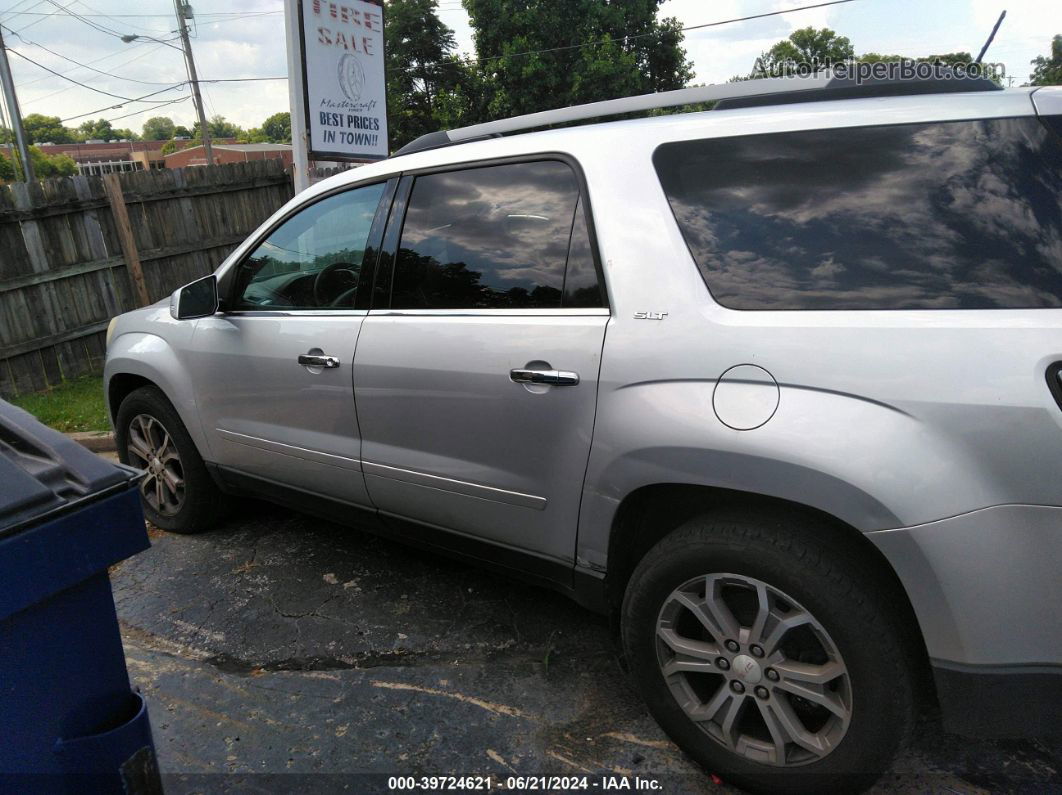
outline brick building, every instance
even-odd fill
[[[41,151],[49,155],[66,154],[77,162],[81,173],[107,173],[113,171],[141,170],[166,167],[165,158],[161,150],[168,141],[91,141],[82,143],[56,144],[38,144]],[[175,142],[178,147],[192,147],[195,142],[191,140],[180,140]],[[213,139],[217,145],[234,143],[235,138]]]
[[[227,163],[269,159],[281,159],[286,169],[291,166],[293,157],[291,144],[261,143],[238,144],[212,140],[214,163]],[[206,165],[204,146],[189,147],[165,156],[165,167],[172,168]]]

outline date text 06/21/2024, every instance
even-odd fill
[[[392,791],[412,791],[421,792],[490,790],[495,789],[526,791],[640,791],[649,792],[662,790],[662,784],[657,779],[619,775],[591,776],[509,776],[505,778],[473,775],[469,776],[393,776],[388,778],[388,789]]]

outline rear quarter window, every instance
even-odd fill
[[[661,145],[654,154],[654,165],[683,236],[714,299],[726,307],[745,310],[1008,308],[1062,307],[1062,148],[1057,137],[1033,117],[809,131],[686,141]]]

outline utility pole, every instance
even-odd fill
[[[177,17],[189,79],[193,94],[193,101],[195,105],[200,125],[205,157],[208,165],[212,166],[214,162],[212,153],[211,138],[199,86],[187,25],[187,18],[192,12],[185,0],[174,0]]]
[[[6,46],[3,39],[2,30],[0,30],[0,79],[5,97],[21,160],[23,177],[27,183],[35,181],[32,162],[29,153],[29,149],[22,121],[21,113],[7,57]]]

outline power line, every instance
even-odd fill
[[[80,16],[106,18],[114,20],[128,18],[172,18],[172,14],[129,14],[123,13],[105,14],[93,8],[96,13],[81,14]],[[262,15],[283,13],[283,9],[274,9],[276,10],[248,12],[244,11],[224,12],[197,12],[196,17],[235,16],[242,16],[247,14]],[[0,13],[12,16],[61,16],[61,12],[33,12],[29,11],[13,12],[14,7],[30,0],[23,0],[11,9]],[[80,2],[84,6],[91,9],[86,3]],[[38,4],[44,0],[38,0]]]
[[[54,0],[48,0],[46,1],[65,14],[84,23],[88,26],[98,31],[119,38],[125,35],[120,32],[99,23],[97,23],[74,11],[70,10],[70,5],[74,5],[73,1],[66,6],[61,6]]]
[[[815,4],[785,9],[721,21],[690,26],[682,28],[681,31],[686,31],[699,29],[775,16],[793,12],[813,9],[817,8],[854,2],[856,0],[830,0],[827,2],[822,2]]]
[[[503,59],[553,52],[564,51],[617,42],[624,42],[645,37],[657,35],[658,31],[596,40],[579,44],[563,46],[506,54],[479,59],[461,59],[473,63],[483,63]],[[680,28],[680,32],[685,32],[775,16],[801,11],[854,2],[857,0],[829,0],[819,3],[713,22],[687,26]],[[439,62],[433,65],[443,65],[448,62]]]
[[[112,122],[116,121],[147,112],[149,109],[142,109],[118,116],[107,119],[105,121]],[[188,95],[186,96],[171,100],[163,104],[151,108],[150,111],[154,112],[160,108],[169,105],[185,101],[186,101],[192,97]]]
[[[128,102],[133,101],[142,101],[119,95],[93,87],[85,83],[75,80],[40,63],[11,48],[5,48],[9,52],[25,60],[54,75],[74,84],[100,94],[108,96]],[[170,88],[174,88],[184,85],[186,81],[171,85]],[[153,93],[157,94],[170,89],[163,89]],[[151,94],[144,96],[151,96]]]
[[[69,15],[78,18],[89,19],[96,18],[109,19],[116,22],[127,18],[172,18],[172,14],[115,14],[111,15],[99,13],[65,13],[61,11],[51,12],[39,12],[23,11],[10,13],[10,17],[21,16],[28,16],[44,18]],[[257,16],[275,15],[283,13],[283,9],[278,10],[251,12],[205,12],[196,14],[196,18],[213,17],[221,17],[236,19]],[[163,32],[155,30],[150,32]]]
[[[244,11],[234,12],[197,12],[196,18],[209,17],[229,17],[253,15],[272,15],[284,13],[284,8],[279,9],[249,12]]]
[[[184,85],[186,83],[179,83],[171,88],[163,89],[134,98],[125,101],[128,102],[157,102],[159,107],[170,103],[176,100],[148,100],[148,98]],[[91,111],[62,119],[59,121],[64,122],[96,114],[108,110],[112,110],[122,107],[124,103],[115,105],[111,105]]]
[[[248,82],[263,81],[289,80],[288,76],[280,76],[276,77],[248,77],[238,78],[216,79],[210,79],[200,78],[199,82],[204,83]]]
[[[108,15],[91,6],[83,0],[74,0],[82,6],[92,12],[96,12],[93,16],[97,15],[115,22],[120,22],[112,15]],[[162,35],[170,31],[162,31],[152,28],[148,28],[129,22],[120,23],[139,30],[158,35]]]
[[[271,12],[258,12],[246,13],[234,16],[230,16],[220,19],[214,19],[202,20],[212,25],[219,24],[225,24],[245,19],[249,19],[282,13],[282,11],[273,11]],[[201,15],[195,19],[201,18]]]
[[[27,3],[31,3],[30,7],[36,7],[43,0],[20,0],[9,8],[1,12],[0,13],[0,17],[5,18],[9,18],[20,14],[14,10]]]
[[[18,29],[18,32],[21,32],[40,23],[40,22],[44,21],[44,17],[39,17]],[[68,6],[73,4],[77,0],[71,0],[71,2],[67,3]],[[39,3],[35,4],[39,6]]]
[[[34,104],[74,89],[73,85],[68,87],[54,91],[44,95],[36,97],[22,104],[27,105]],[[121,62],[118,66],[123,66],[145,57],[161,49],[160,45],[143,52],[126,61]],[[30,81],[21,85],[21,87],[37,81]],[[39,79],[50,79],[46,76]],[[73,69],[67,71],[76,71]]]
[[[119,68],[135,61],[161,48],[161,44],[136,55],[132,58],[115,65],[115,68]],[[18,87],[22,88],[42,81],[51,79],[51,75],[45,75],[34,79],[25,81],[20,83]],[[103,61],[124,53],[120,50],[108,54],[90,62],[92,64],[97,64]],[[61,72],[65,75],[77,71],[78,67],[74,67]],[[129,49],[134,49],[148,42],[138,42]]]
[[[171,83],[155,81],[144,81],[134,78],[126,77],[102,70],[97,69],[90,65],[82,63],[49,48],[37,42],[28,40],[16,32],[12,31],[8,28],[7,30],[26,44],[38,47],[54,55],[78,66],[84,68],[102,75],[125,81],[137,83],[145,85],[170,85]]]
[[[657,35],[659,31],[651,31],[645,33],[606,38],[580,44],[560,46],[479,58],[458,56],[454,60],[469,64],[480,64],[508,58],[513,58],[555,52],[574,50],[611,43],[626,42],[636,39]],[[806,10],[856,2],[856,0],[828,0],[823,2],[712,22],[680,27],[679,32],[685,32],[775,16]],[[427,65],[434,67],[451,66],[458,65],[453,61],[441,61]]]

